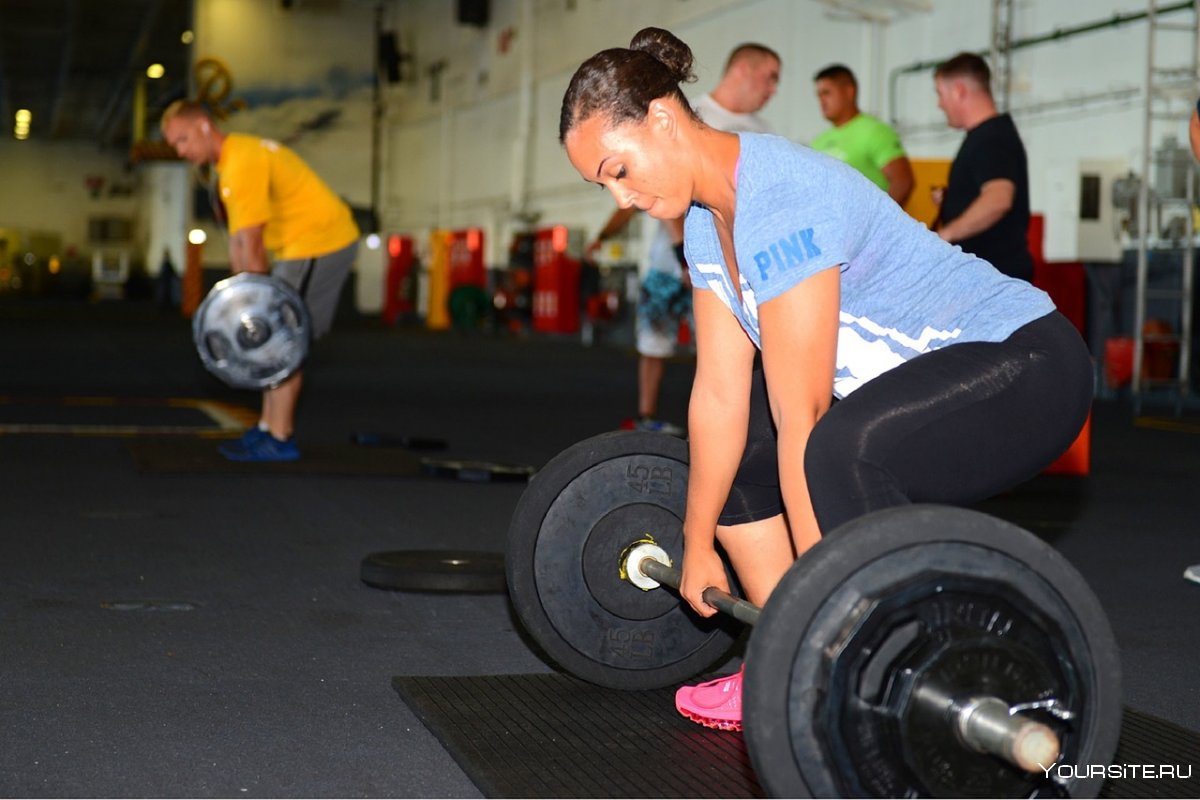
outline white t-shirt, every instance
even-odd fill
[[[707,92],[693,102],[693,108],[703,121],[712,128],[729,132],[737,132],[744,131],[766,133],[770,132],[769,126],[755,114],[730,112],[716,102]],[[670,234],[666,224],[661,223],[652,239],[646,258],[641,260],[643,277],[648,270],[664,272],[671,275],[680,276],[682,271],[673,247]]]
[[[768,124],[754,113],[738,113],[729,111],[715,101],[709,93],[705,93],[691,102],[693,109],[704,123],[710,127],[727,132],[745,132],[770,133],[771,129]]]

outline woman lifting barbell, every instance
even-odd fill
[[[970,505],[1036,475],[1070,445],[1088,415],[1094,386],[1089,355],[1081,337],[1043,292],[944,241],[904,213],[886,194],[841,162],[774,135],[721,133],[698,121],[679,85],[694,78],[690,48],[665,29],[647,28],[635,35],[629,47],[604,50],[581,64],[563,97],[559,138],[583,179],[609,189],[620,207],[636,207],[659,219],[686,217],[685,249],[693,285],[698,357],[688,416],[690,472],[685,519],[681,594],[702,617],[716,613],[700,599],[705,586],[729,590],[716,542],[725,550],[749,601],[761,606],[792,561],[835,527],[874,510],[916,502]],[[709,727],[736,729],[741,721],[741,671],[718,681],[680,689],[675,700],[681,713]]]

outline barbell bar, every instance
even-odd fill
[[[1000,698],[984,695],[958,698],[929,687],[922,687],[913,700],[945,720],[963,745],[973,750],[998,757],[1026,772],[1033,773],[1043,770],[1056,763],[1061,753],[1059,737],[1052,728],[1013,710]],[[639,540],[628,549],[620,566],[621,575],[643,591],[652,591],[662,584],[679,591],[683,574],[670,563],[670,556],[648,537]],[[704,603],[748,625],[757,624],[763,610],[758,606],[710,585],[701,593]]]
[[[657,584],[627,557],[634,546],[655,546],[664,565],[681,561],[688,475],[687,442],[661,433],[623,432],[595,436],[565,449],[534,475],[513,512],[505,558],[507,584],[516,616],[550,662],[585,681],[623,690],[661,689],[688,681],[727,661],[744,631],[738,620],[753,625],[745,653],[744,734],[746,749],[760,785],[773,796],[1096,796],[1103,778],[1059,778],[1031,766],[1047,758],[1070,764],[1112,763],[1121,724],[1120,657],[1103,608],[1080,574],[1052,546],[1009,522],[973,510],[921,504],[878,511],[831,531],[791,566],[761,610],[730,594],[727,612],[700,618],[674,591],[645,591],[635,583]],[[1055,740],[1026,721],[1049,726]],[[1011,758],[990,755],[1009,747]],[[715,608],[727,601],[709,593]]]
[[[629,550],[621,566],[623,576],[640,589],[647,591],[657,588],[660,583],[678,590],[681,580],[681,573],[671,565],[669,555],[649,538],[637,541]],[[704,591],[703,598],[706,603],[724,613],[748,625],[757,624],[762,609],[745,600],[737,597],[715,587],[707,587]]]

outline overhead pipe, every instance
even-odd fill
[[[536,15],[533,0],[520,0],[519,11],[519,24],[516,35],[520,75],[518,84],[516,134],[514,138],[511,165],[509,206],[512,217],[527,225],[532,220],[529,199],[535,108],[534,98],[535,86],[535,27]]]
[[[1065,40],[1076,36],[1147,19],[1150,14],[1147,10],[1138,12],[1114,13],[1111,17],[1065,28],[1057,28],[1049,32],[1024,38],[1010,43],[1009,51]],[[895,111],[896,105],[898,80],[903,75],[933,70],[946,59],[935,60],[924,60],[893,68],[889,74],[889,115],[893,125],[899,125],[899,120]],[[1193,8],[1193,2],[1189,0],[1157,9],[1157,17]],[[979,51],[979,55],[986,57],[992,55],[992,48]]]

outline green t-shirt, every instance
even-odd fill
[[[896,158],[904,156],[905,152],[895,131],[888,125],[877,118],[865,113],[860,113],[844,125],[830,128],[818,135],[811,143],[812,148],[837,158],[853,167],[882,189],[887,190],[888,182],[881,169]]]

